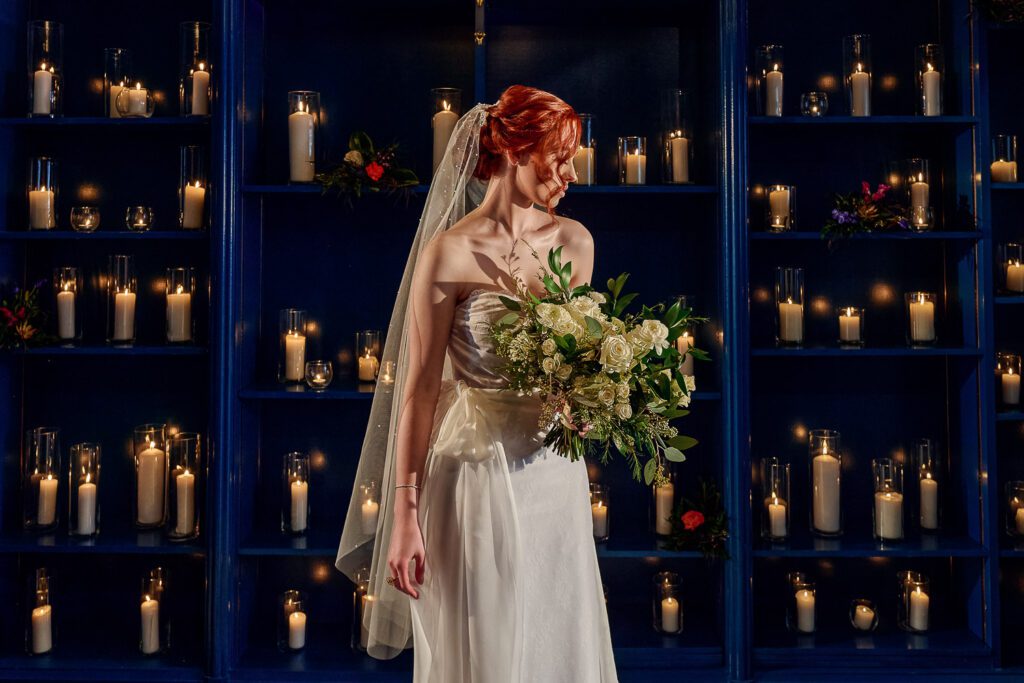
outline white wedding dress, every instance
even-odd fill
[[[544,433],[538,429],[539,398],[502,390],[503,381],[495,371],[500,362],[489,340],[489,323],[508,312],[494,290],[478,289],[457,305],[448,349],[454,380],[443,383],[419,503],[419,518],[426,551],[425,578],[417,600],[410,597],[414,651],[414,683],[616,683],[617,676],[592,529],[586,462],[573,462],[543,445]]]

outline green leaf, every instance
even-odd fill
[[[686,456],[678,449],[673,447],[669,447],[664,450],[664,454],[667,459],[674,462],[683,462],[686,460]]]
[[[498,320],[497,323],[499,325],[511,325],[516,323],[519,319],[519,313],[515,312],[510,312]]]
[[[678,409],[666,409],[661,413],[663,417],[670,420],[684,417],[690,414],[690,410]]]
[[[669,445],[681,451],[687,450],[698,444],[697,439],[689,436],[679,435],[667,441]]]
[[[549,250],[548,255],[548,262],[551,272],[556,275],[561,271],[561,256],[562,246]]]
[[[522,311],[521,304],[515,300],[505,296],[499,295],[499,300],[509,309],[515,311]]]
[[[603,329],[600,323],[595,319],[589,316],[585,316],[585,322],[587,326],[590,337],[598,340],[603,334]]]
[[[391,177],[397,186],[403,187],[408,186],[413,186],[419,184],[419,180],[415,172],[409,169],[392,167],[390,171]]]
[[[349,148],[358,151],[364,155],[374,155],[373,143],[369,136],[364,131],[355,131],[350,135],[349,142]]]
[[[657,470],[657,462],[655,458],[650,458],[644,466],[644,475],[645,483],[648,485],[652,484]]]
[[[696,359],[703,361],[710,361],[711,359],[710,355],[706,352],[702,350],[695,347],[691,346],[687,352]]]
[[[550,275],[544,275],[542,279],[546,289],[553,294],[557,294],[561,293],[561,289],[558,285]]]

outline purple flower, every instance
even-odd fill
[[[900,218],[897,222],[898,227],[905,230],[910,228],[909,222],[904,218]]]
[[[831,214],[833,219],[835,219],[840,225],[856,223],[856,220],[849,212],[841,211],[837,209],[833,209]]]

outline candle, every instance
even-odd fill
[[[694,375],[694,358],[692,354],[687,353],[688,349],[692,346],[692,339],[688,332],[683,332],[676,340],[676,344],[678,352],[684,355],[680,365],[680,371],[685,375]]]
[[[670,482],[655,488],[655,530],[657,534],[664,534],[666,535],[671,533],[671,518],[674,499],[674,485]]]
[[[76,336],[75,331],[75,292],[68,290],[69,284],[64,284],[65,289],[57,293],[58,338],[63,339],[72,339]]]
[[[32,650],[33,654],[41,654],[49,651],[52,647],[52,605],[43,605],[33,609],[31,614],[32,634]]]
[[[109,89],[109,118],[121,118],[121,114],[116,106],[116,101],[118,96],[125,88],[123,81],[122,83],[118,84],[111,83]]]
[[[787,188],[770,191],[769,198],[770,226],[774,228],[783,228],[788,227],[790,216],[790,190]]]
[[[168,342],[183,342],[191,339],[191,293],[183,291],[183,285],[178,285],[176,293],[168,293],[166,298],[167,338]]]
[[[1018,261],[1010,261],[1006,267],[1006,286],[1007,290],[1017,292],[1024,292],[1024,266]]]
[[[306,613],[302,611],[292,611],[288,617],[288,645],[290,649],[300,649],[304,647],[305,643],[305,636],[307,617]]]
[[[164,502],[166,461],[165,452],[161,449],[157,448],[155,442],[150,442],[150,447],[143,450],[138,454],[137,487],[137,520],[139,524],[151,525],[162,523],[164,516]]]
[[[134,89],[128,89],[128,97],[127,114],[133,116],[145,116],[147,113],[147,107],[148,89],[142,88],[141,83],[137,83]]]
[[[135,313],[136,293],[129,291],[122,291],[115,294],[114,321],[112,339],[116,341],[128,341],[134,339],[134,317]]]
[[[29,191],[29,228],[34,229],[47,229],[54,228],[56,224],[55,199],[55,192],[51,189],[45,188]]]
[[[911,184],[910,193],[912,210],[916,212],[925,212],[929,204],[929,185],[920,178]]]
[[[593,536],[597,538],[605,538],[608,534],[608,508],[602,500],[592,504]]]
[[[924,116],[939,116],[941,113],[941,95],[940,91],[941,85],[941,76],[940,72],[936,71],[931,64],[927,64],[927,69],[922,73],[924,104]]]
[[[851,104],[851,116],[870,116],[870,75],[862,70],[862,65],[858,64],[855,72],[850,75],[850,84],[852,101]]]
[[[92,483],[87,475],[86,481],[79,485],[77,495],[78,512],[77,517],[77,533],[81,535],[90,535],[96,532],[96,516],[97,490],[96,484]]]
[[[159,601],[146,595],[140,605],[141,629],[141,650],[143,654],[152,654],[159,651],[160,647]]]
[[[433,171],[437,169],[442,159],[456,123],[459,117],[452,109],[448,101],[443,101],[441,110],[435,113],[432,119],[433,139]]]
[[[290,524],[291,530],[295,532],[304,531],[307,525],[308,497],[308,483],[301,480],[296,480],[291,483],[290,490]]]
[[[783,88],[784,78],[776,63],[772,71],[767,72],[766,79],[765,115],[769,116],[783,116]]]
[[[205,64],[200,62],[197,69],[192,74],[192,115],[209,115],[209,92],[210,76],[209,72],[205,70]]]
[[[194,504],[195,496],[195,475],[186,469],[175,478],[176,488],[176,517],[175,534],[182,536],[190,535],[194,532],[195,508]]]
[[[802,341],[803,335],[803,305],[788,301],[778,303],[779,311],[779,337],[781,341],[792,342],[798,343]]]
[[[930,599],[928,595],[922,591],[918,586],[910,595],[910,603],[909,618],[910,626],[913,630],[920,631],[925,631],[928,629],[929,617],[929,605]]]
[[[37,525],[42,527],[52,525],[56,519],[56,508],[57,500],[58,480],[54,478],[52,474],[48,474],[45,478],[39,478],[39,485],[37,511]]]
[[[826,533],[838,533],[840,529],[840,460],[826,451],[814,457],[812,462],[813,486],[813,526],[815,530]]]
[[[1016,161],[1008,161],[999,159],[993,162],[990,167],[991,173],[991,178],[992,182],[1000,182],[1013,183],[1017,182],[1017,165]]]
[[[670,596],[665,598],[661,602],[662,631],[669,633],[676,633],[680,631],[680,620],[681,614],[679,601]]]
[[[630,153],[625,155],[625,166],[626,170],[625,177],[625,184],[644,184],[646,172],[646,154]]]
[[[360,622],[361,626],[360,631],[360,643],[364,649],[367,647],[369,630],[367,625],[370,621],[370,617],[376,596],[368,595],[363,595],[361,603],[362,610]]]
[[[374,381],[378,368],[378,360],[368,351],[367,354],[358,358],[358,379],[361,381]]]
[[[866,605],[859,605],[855,608],[854,617],[854,624],[857,629],[865,631],[870,631],[874,623],[875,615],[875,611],[870,607]]]
[[[774,538],[784,538],[788,536],[786,502],[776,496],[772,496],[771,498],[766,500],[769,519],[769,523],[770,535]]]
[[[43,62],[33,75],[33,114],[48,115],[52,114],[53,79],[54,75],[53,67],[47,67],[47,63]]]
[[[1001,379],[1002,399],[1004,404],[1017,405],[1020,401],[1021,375],[1015,374],[1013,368],[1009,368],[1007,372],[1003,374]]]
[[[797,590],[795,595],[797,618],[797,630],[804,633],[812,633],[815,629],[815,596],[812,590],[805,589]]]
[[[896,492],[875,492],[875,536],[884,540],[895,540],[903,537],[903,494]]]
[[[917,301],[912,301],[909,306],[910,312],[911,338],[914,341],[918,341],[923,342],[935,340],[934,307],[934,302],[925,300],[923,296],[920,296]]]
[[[206,188],[202,187],[197,180],[194,185],[185,184],[184,191],[183,206],[181,227],[184,229],[198,229],[203,226],[203,222]]]
[[[314,116],[306,110],[306,103],[299,101],[297,110],[289,115],[288,122],[290,161],[290,180],[294,182],[310,182],[314,179],[315,169],[314,155],[315,147],[315,125]]]
[[[595,181],[594,178],[594,148],[590,147],[582,147],[577,150],[573,160],[574,170],[577,177],[576,183],[582,185],[593,185]]]
[[[372,500],[367,500],[362,503],[361,511],[362,515],[362,529],[364,534],[375,534],[378,522],[379,508],[379,502]]]
[[[689,139],[680,136],[671,138],[672,181],[676,183],[685,183],[689,182]]]
[[[291,381],[301,381],[304,377],[306,336],[296,333],[290,333],[285,335],[285,351],[284,374],[286,380]]]
[[[839,316],[840,336],[841,342],[860,342],[860,325],[861,321],[859,315],[854,315],[854,309],[848,308]]]
[[[922,528],[930,530],[938,529],[939,522],[938,495],[938,482],[934,479],[932,479],[930,473],[925,473],[919,482],[920,504],[920,523]]]
[[[1015,524],[1018,535],[1024,535],[1024,507],[1020,507],[1016,510],[1015,519]]]

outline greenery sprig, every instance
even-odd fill
[[[666,543],[667,549],[679,551],[684,550],[699,550],[706,559],[729,559],[730,555],[726,546],[726,542],[729,536],[728,521],[722,502],[722,495],[714,481],[700,479],[698,495],[695,499],[681,498],[674,507],[671,519],[671,531]]]
[[[410,169],[397,165],[398,143],[393,143],[380,149],[376,149],[370,137],[364,131],[355,131],[350,137],[348,143],[349,148],[344,156],[343,161],[316,175],[316,179],[325,193],[333,191],[351,201],[351,197],[360,198],[364,192],[377,193],[392,193],[397,192],[408,193],[409,189],[419,183],[417,175]]]

